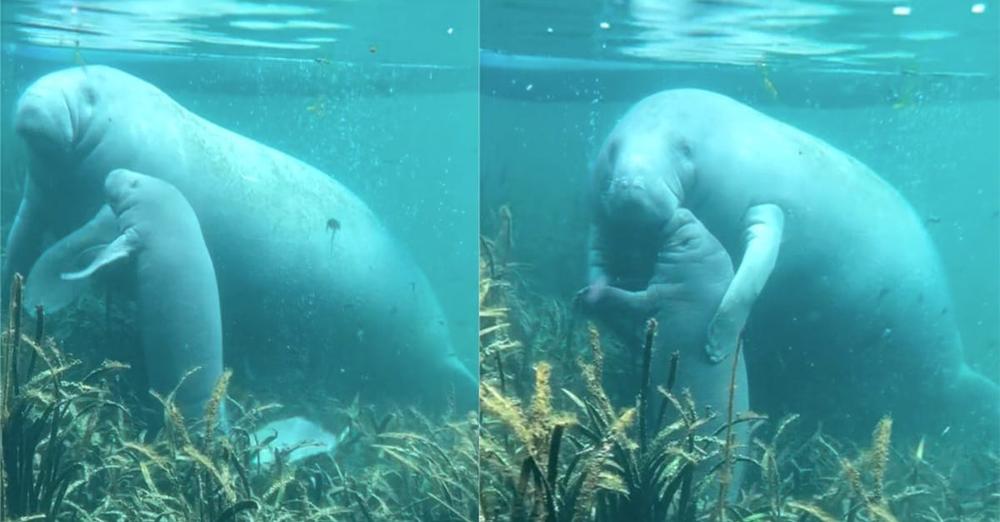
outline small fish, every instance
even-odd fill
[[[931,215],[926,218],[926,222],[929,224],[937,224],[941,222],[942,220],[939,216]]]
[[[332,63],[329,59],[321,57],[318,57],[313,59],[317,64],[329,65]]]
[[[372,54],[376,54],[378,50],[377,46],[375,45],[371,45],[369,48],[369,52]]]

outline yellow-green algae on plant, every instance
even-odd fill
[[[351,430],[336,454],[310,458],[297,465],[287,465],[287,455],[278,454],[276,465],[263,468],[256,463],[263,444],[255,444],[250,436],[258,422],[276,407],[272,404],[246,406],[228,397],[230,371],[222,376],[201,420],[192,423],[182,419],[171,394],[157,397],[162,406],[164,427],[151,439],[128,405],[113,392],[117,377],[129,367],[109,360],[90,368],[60,351],[55,340],[45,337],[41,310],[36,311],[37,325],[32,335],[26,335],[21,325],[26,315],[21,309],[22,278],[15,276],[2,347],[2,467],[0,471],[0,520],[91,521],[393,521],[412,520],[473,521],[478,518],[478,424],[474,417],[441,423],[409,408],[383,412],[356,403],[339,409]],[[227,435],[216,429],[223,400],[234,414]]]
[[[875,426],[870,447],[797,428],[798,415],[771,420],[757,414],[727,415],[728,424],[751,422],[751,448],[727,444],[726,426],[711,436],[698,431],[707,418],[688,391],[674,389],[673,376],[680,358],[674,354],[667,382],[646,382],[649,373],[642,361],[648,361],[656,325],[651,325],[644,346],[628,350],[577,318],[567,304],[536,292],[516,261],[511,212],[503,207],[498,214],[499,230],[494,237],[481,237],[480,285],[482,410],[481,474],[481,519],[485,522],[562,521],[852,521],[990,521],[1000,519],[1000,460],[993,454],[964,455],[940,442],[932,456],[922,440],[917,449],[892,445],[892,419],[886,416]],[[749,467],[748,477],[734,496],[723,480],[736,462]],[[653,418],[643,418],[642,403],[652,394],[662,395],[668,407]],[[625,392],[617,381],[639,384]]]

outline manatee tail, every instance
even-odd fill
[[[1000,386],[986,377],[964,364],[953,383],[948,386],[950,398],[948,406],[951,410],[952,428],[958,429],[960,437],[971,442],[982,441],[984,437],[994,445],[993,449],[1000,449],[1000,400]]]
[[[458,412],[463,412],[473,410],[478,408],[479,391],[479,382],[478,377],[471,372],[457,357],[452,356],[447,359],[446,366],[446,370],[449,375],[449,382],[451,382],[454,395],[455,406]]]

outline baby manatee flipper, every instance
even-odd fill
[[[92,262],[85,268],[76,272],[69,272],[61,274],[62,279],[68,281],[83,279],[88,277],[98,270],[119,260],[128,257],[136,248],[136,239],[134,230],[129,229],[111,243],[100,249]]]
[[[108,205],[104,205],[91,220],[78,229],[56,242],[44,251],[28,275],[24,302],[30,307],[42,305],[47,313],[52,313],[71,303],[85,292],[88,284],[86,278],[99,268],[121,257],[108,258],[110,244],[119,243],[115,238],[119,234],[115,215]],[[66,277],[67,274],[80,275],[77,277]],[[90,267],[83,269],[88,263]],[[98,264],[103,257],[104,261]],[[96,254],[97,258],[91,259]]]
[[[784,229],[784,212],[775,204],[764,204],[750,207],[744,218],[744,237],[745,249],[743,258],[725,294],[717,312],[708,327],[708,339],[705,350],[710,360],[718,363],[728,356],[737,343],[753,305],[774,269]]]

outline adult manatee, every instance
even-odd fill
[[[310,346],[324,366],[315,378],[334,381],[345,393],[366,392],[368,397],[444,391],[445,386],[455,388],[460,406],[473,407],[476,396],[475,378],[454,356],[443,312],[422,271],[360,199],[332,178],[294,158],[211,123],[190,112],[149,83],[110,67],[90,66],[59,71],[40,78],[25,91],[16,106],[15,129],[27,144],[31,163],[24,194],[8,240],[3,275],[5,283],[13,272],[28,273],[40,255],[82,226],[102,206],[102,189],[109,171],[125,168],[166,181],[178,189],[194,210],[216,269],[227,348],[250,346],[272,358],[280,357],[288,345]],[[28,278],[27,287],[66,284],[61,278]],[[59,295],[59,291],[37,290],[38,295]]]
[[[639,102],[620,120],[603,145],[593,172],[590,287],[612,285],[623,298],[642,306],[664,244],[659,233],[681,208],[690,210],[720,242],[739,266],[708,326],[703,358],[717,364],[731,352],[745,327],[751,403],[773,414],[791,410],[824,420],[828,429],[867,432],[882,414],[892,413],[900,423],[923,431],[951,425],[975,433],[987,426],[996,434],[1000,396],[996,385],[967,366],[940,260],[920,219],[899,193],[859,161],[816,138],[721,95],[696,89],[662,91]],[[675,303],[662,313],[687,313],[684,303]]]

